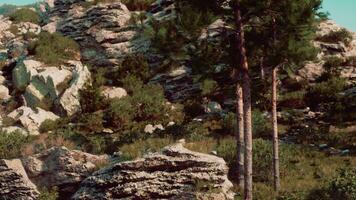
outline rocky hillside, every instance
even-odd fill
[[[172,0],[143,1],[79,0],[46,0],[33,6],[16,10],[0,18],[0,199],[229,199],[240,193],[234,187],[236,171],[236,145],[233,141],[236,128],[235,103],[235,89],[230,51],[234,43],[234,31],[228,19],[187,8]],[[316,60],[306,60],[300,65],[287,67],[280,72],[279,117],[282,147],[282,170],[286,178],[282,184],[291,186],[279,194],[281,199],[302,199],[309,200],[323,188],[327,195],[329,181],[341,167],[355,167],[356,161],[356,34],[346,30],[330,20],[322,20],[319,25],[313,43],[316,49]],[[262,78],[263,70],[252,67],[253,92],[253,128],[256,153],[253,158],[255,163],[256,199],[273,199],[274,194],[268,185],[271,180],[269,163],[271,158],[269,96],[268,79]],[[299,167],[305,168],[305,174],[299,175]]]

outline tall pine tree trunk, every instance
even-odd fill
[[[235,8],[235,20],[237,35],[237,49],[240,53],[241,69],[242,80],[243,100],[243,110],[244,132],[244,143],[245,147],[244,156],[244,200],[252,200],[252,139],[252,131],[251,108],[251,100],[250,81],[249,70],[246,53],[245,44],[245,39],[241,14],[240,2],[237,0]]]
[[[277,72],[278,68],[276,66],[272,71],[272,115],[273,135],[273,161],[274,187],[275,191],[279,192],[280,184],[279,165],[279,148],[278,133],[277,114]]]
[[[278,192],[280,187],[280,182],[279,161],[279,145],[278,132],[277,111],[277,71],[279,66],[272,68],[272,117],[273,137],[273,166],[274,184],[274,188],[276,192]],[[272,20],[273,24],[273,38],[274,46],[276,46],[277,38],[277,34],[276,21],[274,16]]]
[[[244,188],[244,132],[243,111],[243,93],[241,85],[241,79],[239,79],[236,86],[236,107],[237,127],[236,135],[237,147],[237,172],[238,184],[240,188]],[[238,72],[238,76],[242,75],[240,74],[242,73]]]

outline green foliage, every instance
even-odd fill
[[[201,87],[203,97],[204,96],[208,96],[213,95],[216,91],[218,87],[218,83],[215,81],[211,79],[205,79],[202,84]]]
[[[41,193],[39,197],[39,200],[57,200],[59,197],[58,188],[54,188],[50,190],[46,189],[43,189],[39,192]]]
[[[140,90],[143,86],[143,81],[134,75],[127,75],[122,81],[123,86],[127,91],[130,94],[134,93],[135,91]]]
[[[267,121],[266,115],[265,115],[259,110],[253,110],[252,115],[252,125],[254,137],[259,138],[261,137],[268,138],[272,132],[271,122],[268,119]]]
[[[120,66],[113,73],[111,79],[115,81],[119,82],[128,76],[134,76],[138,79],[142,80],[143,82],[147,82],[152,75],[148,61],[146,57],[142,55],[131,55],[133,56],[128,56],[124,58],[124,60]]]
[[[40,60],[48,64],[55,65],[61,64],[65,60],[76,60],[80,57],[79,46],[75,41],[67,37],[62,36],[58,33],[51,34],[47,32],[41,32],[38,37],[38,40],[34,41],[30,43],[28,48],[30,53]]]
[[[39,14],[31,9],[27,8],[22,8],[15,11],[9,16],[10,20],[16,23],[25,22],[29,22],[37,24],[41,23],[40,22],[40,18]]]
[[[43,122],[42,123],[40,126],[39,131],[42,133],[50,131],[53,131],[57,129],[58,127],[58,122],[56,120],[52,120],[48,119]]]
[[[306,102],[305,104],[304,98],[306,94],[306,91],[304,90],[297,90],[299,91],[294,91],[286,93],[280,96],[278,104],[279,107],[290,108],[295,108],[297,109],[306,107]]]
[[[332,31],[326,35],[320,36],[319,36],[315,39],[322,42],[333,43],[342,42],[346,45],[349,46],[352,40],[352,35],[347,29],[343,28],[337,31]]]
[[[324,68],[325,66],[328,70],[329,69],[335,68],[341,66],[344,62],[345,61],[341,58],[336,56],[331,56],[333,57],[328,57],[325,61]]]
[[[22,150],[25,145],[30,142],[30,139],[19,132],[15,132],[11,133],[0,132],[0,159],[7,159],[16,158],[21,156]]]
[[[98,111],[91,113],[87,113],[80,115],[79,119],[78,120],[79,126],[78,128],[82,131],[88,134],[90,134],[101,133],[101,132],[104,128],[104,115],[103,111]]]
[[[339,97],[340,99],[340,94],[339,93],[343,91],[346,87],[346,82],[343,78],[334,77],[327,81],[315,84],[315,85],[310,87],[307,92],[306,97],[306,101],[310,106],[314,108],[318,106],[321,103],[333,102],[338,101]]]
[[[354,168],[344,168],[338,171],[338,175],[333,178],[326,187],[316,190],[312,191],[308,196],[307,200],[352,200],[356,199],[356,169]]]
[[[80,91],[80,101],[83,114],[84,113],[91,113],[97,111],[102,110],[108,107],[109,103],[109,101],[105,99],[106,98],[102,95],[100,87],[96,86],[98,85],[93,84],[88,86],[83,90]]]

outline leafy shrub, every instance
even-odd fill
[[[308,196],[308,200],[352,200],[356,199],[356,169],[354,168],[346,168],[340,170],[338,175],[331,180],[328,186],[321,189],[312,191]]]
[[[324,67],[327,67],[325,68],[330,69],[341,66],[344,62],[345,61],[341,58],[336,56],[331,56],[333,57],[328,57],[325,62]]]
[[[10,133],[0,132],[0,159],[9,159],[19,157],[21,156],[23,147],[28,143],[30,142],[30,139],[22,134],[18,132],[16,132]]]
[[[263,113],[259,110],[253,110],[252,113],[252,121],[253,127],[252,125],[253,131],[252,129],[255,138],[259,138],[261,137],[263,138],[268,137],[266,138],[270,137],[272,130],[271,123]]]
[[[38,40],[32,42],[29,46],[29,50],[30,54],[32,54],[40,60],[48,64],[54,65],[61,64],[65,60],[78,60],[80,56],[79,45],[73,40],[67,37],[63,36],[58,33],[51,34],[47,32],[41,32],[38,37]]]
[[[143,81],[134,75],[127,75],[122,81],[123,86],[127,91],[127,92],[131,94],[138,90],[140,90],[143,86]]]
[[[57,129],[58,128],[58,124],[56,120],[52,120],[48,119],[43,122],[42,123],[40,126],[39,131],[42,133],[50,131],[53,131]]]
[[[306,92],[305,90],[298,90],[300,91],[295,91],[283,94],[278,100],[279,101],[278,104],[279,107],[290,108],[294,108],[298,109],[305,108],[306,106],[304,99]]]
[[[41,189],[40,192],[39,200],[57,200],[59,196],[58,189],[59,188],[54,188],[50,190],[43,188],[45,189]]]
[[[88,86],[83,90],[80,91],[80,102],[83,114],[84,113],[90,113],[105,109],[108,107],[109,103],[109,101],[105,99],[105,98],[102,94],[102,92],[100,88],[94,84]]]
[[[216,91],[218,87],[218,83],[216,81],[209,79],[207,79],[203,81],[201,88],[202,91],[202,95],[207,96],[212,95],[215,91],[216,93]]]
[[[79,117],[78,124],[79,122],[79,126],[78,128],[82,131],[88,134],[90,134],[101,133],[101,132],[104,128],[104,122],[103,117],[104,119],[104,115],[103,111],[96,111],[98,112],[88,113],[83,114]]]
[[[13,21],[16,23],[25,22],[29,22],[37,24],[41,23],[40,22],[40,18],[39,14],[35,11],[32,10],[28,8],[23,8],[15,11],[9,16],[11,21]]]
[[[346,29],[344,28],[337,31],[331,31],[329,34],[322,36],[317,37],[316,40],[323,42],[334,43],[336,43],[340,41],[349,46],[352,40],[352,34]]]
[[[325,82],[318,83],[308,89],[306,96],[306,102],[313,108],[317,107],[320,103],[325,103],[330,102],[337,101],[340,96],[340,94],[339,93],[343,91],[346,87],[346,83],[345,79],[335,77]]]
[[[145,56],[141,55],[131,55],[133,56],[129,56],[125,57],[123,62],[122,63],[115,72],[113,72],[111,79],[116,81],[119,82],[126,77],[131,75],[136,77],[144,82],[148,81],[152,74],[151,73],[147,58]]]

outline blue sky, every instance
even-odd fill
[[[331,15],[330,14],[330,18],[337,22],[339,24],[351,30],[356,32],[356,0],[324,0],[324,10],[328,11]],[[0,0],[0,4],[6,3],[9,4],[13,4],[22,5],[36,2],[38,0]]]

